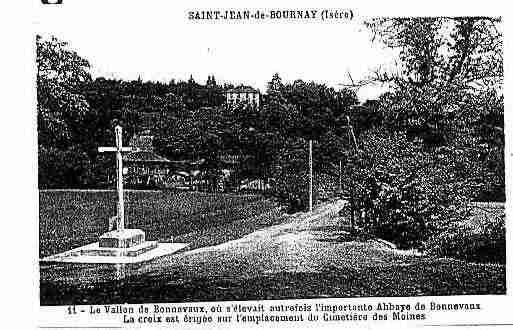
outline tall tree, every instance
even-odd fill
[[[81,85],[90,80],[89,67],[88,61],[82,58],[74,51],[68,48],[68,44],[53,37],[46,41],[39,34],[36,38],[37,72],[37,96],[38,130],[40,144],[55,144],[61,146],[70,146],[74,138],[74,134],[79,127],[85,115],[91,110],[85,98],[80,92]]]
[[[89,173],[90,167],[90,161],[88,156],[80,145],[82,132],[87,129],[84,124],[84,119],[91,110],[86,99],[81,93],[81,86],[90,80],[89,63],[68,47],[67,43],[54,38],[43,39],[39,34],[36,38],[37,72],[37,100],[39,175],[39,187],[54,187],[77,186],[89,184],[91,180]]]
[[[373,125],[360,135],[363,150],[355,164],[359,186],[358,203],[364,222],[373,224],[376,231],[392,233],[390,237],[410,243],[426,235],[426,230],[443,228],[445,222],[462,218],[461,206],[485,193],[490,198],[497,199],[490,191],[504,189],[503,128],[500,119],[503,115],[502,92],[502,37],[500,19],[483,17],[451,18],[382,18],[369,21],[367,25],[375,34],[376,39],[398,51],[399,61],[395,70],[376,70],[367,82],[387,83],[391,91],[381,96],[374,110],[383,126]],[[381,165],[385,170],[376,170]]]

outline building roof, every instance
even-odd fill
[[[133,152],[123,155],[124,159],[125,162],[132,163],[136,162],[143,163],[171,163],[171,161],[161,156],[160,156],[153,152],[141,151],[135,151],[137,152]]]
[[[125,162],[129,162],[150,163],[170,163],[171,161],[159,155],[154,152],[153,143],[153,135],[134,135],[130,141],[129,145],[138,149],[137,151],[128,153],[123,156]]]
[[[235,88],[234,88],[224,91],[224,93],[259,93],[259,91],[251,87],[240,86]]]

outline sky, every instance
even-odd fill
[[[204,83],[208,75],[213,74],[219,83],[247,84],[264,91],[273,74],[278,72],[284,81],[293,81],[297,79],[322,83],[337,89],[350,82],[349,73],[355,81],[365,78],[373,68],[392,62],[393,57],[391,52],[375,42],[371,42],[371,35],[364,27],[360,18],[349,21],[324,23],[284,22],[243,23],[237,22],[194,22],[187,19],[188,7],[155,6],[154,10],[141,12],[139,7],[132,5],[123,6],[122,10],[110,8],[99,10],[94,6],[80,4],[57,9],[50,6],[40,8],[33,23],[34,31],[45,36],[53,35],[69,43],[71,48],[77,51],[79,55],[89,60],[93,77],[103,77],[129,80],[138,78],[156,81],[187,80],[191,74],[197,82]],[[356,91],[360,101],[375,98],[385,90],[380,86],[369,86]],[[112,13],[119,12],[119,16]]]

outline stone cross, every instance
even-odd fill
[[[117,230],[123,230],[125,227],[124,218],[125,220],[124,211],[123,172],[122,159],[122,152],[129,152],[136,151],[136,148],[128,147],[123,147],[122,142],[122,127],[118,125],[115,127],[116,143],[116,147],[99,147],[98,151],[102,153],[105,152],[116,152],[117,185],[118,200],[117,215]]]

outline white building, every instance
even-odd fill
[[[226,104],[233,105],[237,104],[242,103],[259,107],[260,103],[260,92],[252,87],[237,87],[232,89],[227,90],[224,92],[226,99]]]

